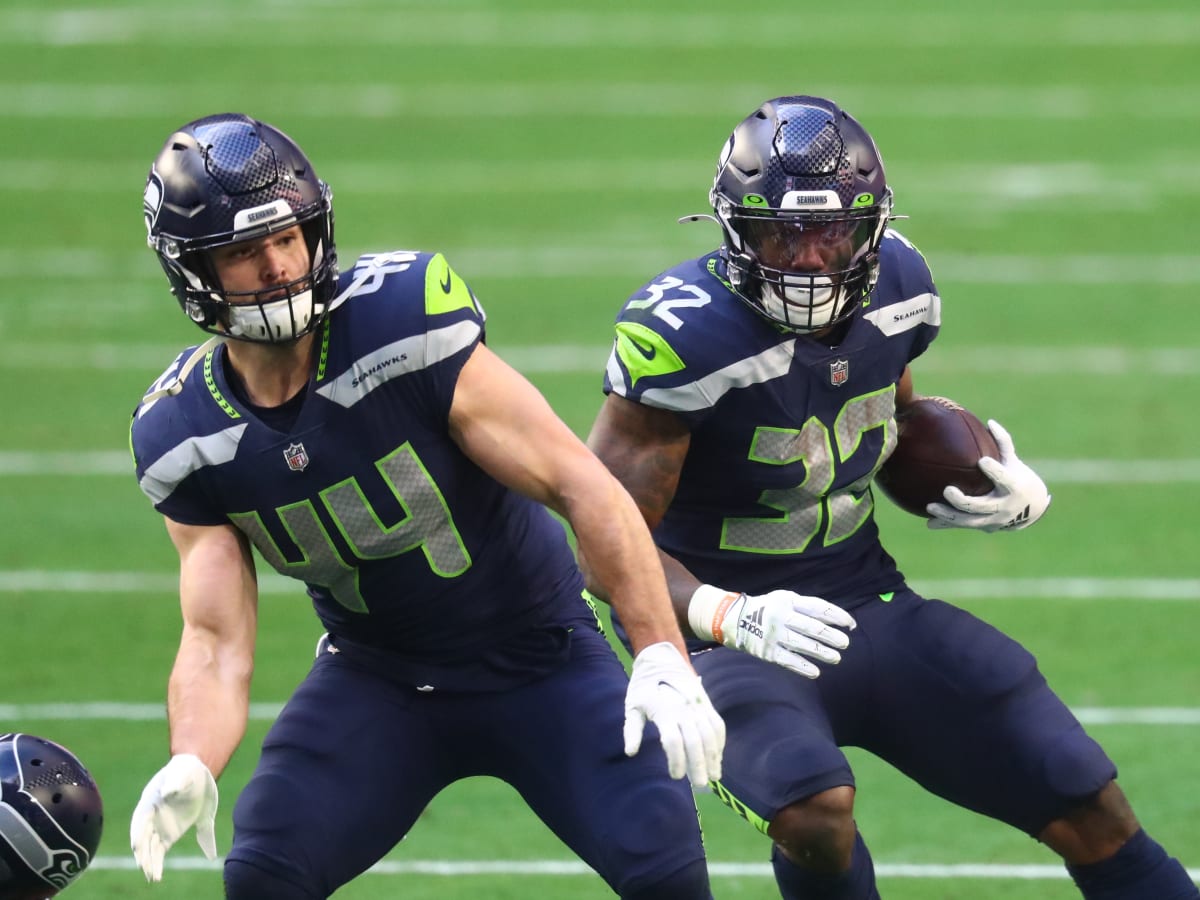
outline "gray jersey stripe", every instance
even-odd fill
[[[679,412],[694,411],[714,406],[730,390],[768,381],[786,374],[790,368],[794,353],[795,339],[790,339],[767,349],[756,355],[739,361],[716,371],[696,381],[670,388],[653,388],[642,393],[641,400],[648,405]],[[611,379],[615,393],[627,397],[628,391],[623,379]],[[610,373],[617,367],[615,349],[608,365]]]
[[[155,505],[165,500],[186,477],[205,466],[222,464],[233,459],[248,423],[242,423],[213,434],[189,438],[164,454],[146,470],[139,482],[140,486]]]
[[[317,390],[322,396],[346,408],[350,408],[373,390],[396,377],[425,368],[449,357],[471,344],[481,334],[478,322],[468,320],[422,334],[396,341],[358,359],[342,374]]]

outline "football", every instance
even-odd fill
[[[920,397],[897,415],[898,436],[896,448],[877,474],[875,481],[889,499],[909,513],[927,518],[926,505],[932,502],[944,502],[943,489],[950,485],[956,486],[966,494],[978,496],[990,492],[994,484],[976,465],[983,455],[998,459],[1000,454],[994,439],[983,422],[967,409],[945,397]]]

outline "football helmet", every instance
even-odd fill
[[[820,331],[849,318],[869,296],[878,276],[878,247],[891,216],[892,198],[878,150],[868,132],[833,101],[811,96],[786,96],[767,101],[736,127],[721,152],[709,202],[723,231],[728,278],[736,294],[772,322],[798,334]]]
[[[69,750],[51,741],[27,734],[11,733],[0,737],[0,900],[39,900],[53,896],[80,876],[93,859],[101,837],[103,818],[101,797],[92,776]]]
[[[333,228],[332,191],[318,178],[305,154],[291,138],[272,126],[241,114],[225,113],[192,121],[171,135],[151,167],[144,191],[144,211],[148,244],[156,253],[176,298],[189,318],[206,331],[242,340],[273,343],[291,341],[315,329],[327,315],[338,277]],[[311,258],[309,271],[285,284],[273,285],[269,292],[224,290],[209,253],[214,248],[260,237],[300,225]]]

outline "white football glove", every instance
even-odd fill
[[[931,517],[928,522],[929,529],[971,528],[989,532],[1001,530],[1019,530],[1032,524],[1040,518],[1050,504],[1051,496],[1041,478],[1017,456],[1010,434],[996,420],[988,420],[988,427],[1000,451],[1000,460],[984,457],[979,460],[978,466],[994,483],[993,491],[981,496],[968,496],[955,486],[947,486],[944,491],[945,503],[931,503],[926,508]]]
[[[198,843],[207,858],[213,860],[217,856],[214,830],[218,791],[214,777],[202,761],[192,754],[176,754],[147,784],[133,813],[130,830],[131,845],[135,859],[150,882],[161,881],[165,854],[178,839],[194,824]]]
[[[702,785],[721,778],[721,763],[725,741],[725,726],[702,687],[700,678],[674,645],[664,641],[645,647],[635,656],[625,701],[624,744],[627,757],[636,755],[641,745],[645,722],[650,721],[657,726],[671,777],[680,779],[686,773],[693,785]]]
[[[786,590],[775,590],[763,595],[755,596],[726,591],[710,585],[701,585],[693,595],[688,608],[689,623],[695,635],[703,640],[712,640],[781,666],[809,678],[817,678],[821,670],[806,657],[831,665],[841,661],[840,651],[849,646],[849,637],[840,629],[853,630],[857,623],[846,611],[817,597],[802,595]]]

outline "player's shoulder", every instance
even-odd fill
[[[133,411],[130,428],[130,448],[139,467],[148,465],[183,445],[211,445],[210,450],[222,441],[222,436],[235,436],[245,429],[246,422],[236,408],[229,403],[218,388],[214,367],[220,341],[211,340],[184,349],[150,385]]]
[[[779,335],[734,294],[724,272],[724,266],[719,253],[714,253],[688,260],[657,274],[631,295],[618,315],[616,323],[617,344],[622,356],[640,370],[644,370],[649,348],[660,367],[665,364],[696,369],[712,369],[727,365],[778,341]]]
[[[915,245],[898,231],[888,228],[880,244],[880,260],[878,281],[863,316],[887,335],[910,330],[920,325],[939,326],[941,317],[941,299],[925,258]]]
[[[374,352],[392,352],[400,342],[410,345],[403,349],[411,361],[416,361],[425,353],[411,354],[419,348],[432,348],[436,357],[443,355],[437,348],[445,343],[447,353],[482,338],[486,315],[467,282],[455,271],[442,253],[403,250],[386,253],[366,254],[358,258],[352,268],[340,276],[339,285],[328,327],[335,337],[333,352],[351,354],[348,363]]]
[[[356,318],[366,319],[368,328],[377,323],[400,321],[419,324],[432,317],[483,317],[483,312],[468,284],[453,269],[443,253],[414,250],[397,250],[384,253],[369,253],[358,257],[353,266],[339,276],[338,295],[334,301],[336,309],[353,309]]]
[[[885,286],[889,294],[899,296],[925,290],[934,291],[934,280],[926,258],[914,243],[897,230],[888,227],[881,241],[879,252],[880,262],[879,283]]]
[[[781,334],[734,293],[727,279],[719,251],[668,268],[644,285],[629,298],[617,318],[615,339],[606,370],[606,390],[649,404],[682,411],[708,408],[732,388],[773,378],[787,371],[792,359],[794,336]]]
[[[409,250],[362,255],[339,279],[339,291],[322,335],[322,364],[318,372],[317,393],[338,404],[353,404],[379,386],[409,374],[441,369],[442,364],[460,365],[464,353],[484,339],[486,315],[473,292],[441,253]]]

